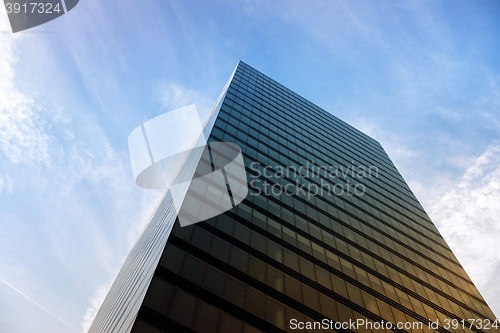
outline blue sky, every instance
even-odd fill
[[[496,1],[317,1],[313,2],[293,1],[113,1],[81,0],[77,7],[63,17],[22,33],[11,34],[5,9],[0,8],[0,326],[3,332],[81,332],[88,326],[114,277],[162,193],[135,187],[129,161],[126,138],[136,126],[168,110],[194,103],[205,116],[240,59],[380,141],[497,315],[500,315],[500,224],[500,42],[500,3]]]

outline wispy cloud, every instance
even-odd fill
[[[100,303],[104,291],[114,277],[161,194],[137,189],[134,184],[126,150],[117,149],[110,141],[107,132],[91,111],[73,112],[75,105],[82,106],[78,94],[59,85],[61,73],[41,69],[35,80],[51,77],[53,85],[26,85],[25,77],[18,75],[16,66],[22,61],[29,61],[25,57],[18,61],[16,51],[22,39],[24,48],[37,47],[37,61],[50,67],[53,61],[42,43],[30,37],[19,37],[8,34],[0,34],[0,148],[0,211],[2,218],[0,222],[0,268],[3,284],[17,293],[9,295],[6,289],[0,290],[2,300],[1,309],[18,309],[14,316],[0,319],[0,325],[16,332],[32,331],[35,324],[39,332],[61,332],[61,327],[53,319],[73,329],[84,320],[84,325],[88,325]],[[53,98],[52,90],[60,90],[71,96],[72,104],[67,104],[61,99]],[[21,306],[26,299],[43,311],[28,314],[29,309]],[[0,29],[8,30],[7,20],[1,15]],[[36,87],[36,91],[26,91],[25,86]],[[34,299],[46,299],[43,306]],[[17,281],[15,287],[6,281]],[[18,320],[23,317],[31,320]]]
[[[498,240],[500,236],[500,226],[497,221],[500,214],[500,143],[494,142],[488,148],[463,175],[457,185],[449,189],[447,193],[430,209],[429,214],[460,261],[480,290],[489,291],[485,286],[492,280],[498,281],[497,273],[500,267],[500,253],[498,249]],[[486,292],[484,296],[496,313],[500,314],[500,297],[499,290]]]
[[[317,95],[310,98],[347,121],[363,128],[380,141],[426,207],[434,207],[435,220],[444,221],[440,230],[450,228],[452,248],[460,249],[465,236],[452,221],[466,220],[470,228],[486,225],[471,233],[491,247],[485,253],[495,263],[494,244],[488,233],[496,234],[491,220],[498,212],[488,198],[497,196],[495,185],[497,148],[489,147],[482,162],[475,157],[498,135],[499,76],[471,55],[463,57],[463,45],[470,43],[470,48],[487,52],[488,48],[477,46],[475,37],[456,45],[459,36],[436,2],[380,2],[317,1],[313,3],[250,1],[220,5],[212,12],[181,3],[165,5],[152,1],[138,7],[134,4],[88,0],[71,13],[51,23],[59,26],[58,33],[42,39],[6,34],[0,34],[0,150],[0,268],[6,281],[17,281],[15,286],[36,300],[47,300],[46,307],[74,326],[88,327],[106,291],[155,204],[160,194],[135,188],[126,150],[126,137],[135,126],[163,112],[195,102],[200,113],[207,113],[214,101],[203,94],[217,94],[237,59],[268,66],[272,78],[289,77],[294,86]],[[32,331],[21,318],[28,318],[24,297],[12,292],[0,305],[11,309],[18,298],[17,317],[1,317],[17,332]],[[495,295],[500,292],[493,281],[500,272],[498,264],[476,279],[474,269],[485,270],[474,262],[470,274]],[[0,30],[9,30],[7,17],[1,8]],[[38,324],[37,332],[55,332],[51,322],[44,326]],[[459,25],[470,24],[469,11]],[[25,89],[26,82],[38,90]],[[469,165],[475,165],[468,174],[464,172]],[[461,261],[474,261],[465,254]],[[480,255],[473,248],[469,256]],[[219,79],[221,84],[206,85]],[[478,259],[488,267],[493,265]]]
[[[198,91],[185,87],[177,83],[171,82],[163,82],[158,86],[157,94],[165,111],[180,108],[191,104],[195,104],[201,117],[200,121],[203,122],[208,114],[214,101],[209,98]]]
[[[86,310],[82,323],[82,333],[86,333],[90,327],[108,292],[111,286],[111,280],[109,283],[100,285],[89,300],[89,305]]]
[[[0,176],[0,194],[4,189],[7,193],[11,193],[13,188],[12,187],[12,181],[8,175],[4,175]]]
[[[15,88],[14,80],[14,66],[17,60],[15,53],[16,43],[24,37],[14,36],[10,34],[0,34],[0,78],[0,153],[11,162],[18,163],[29,161],[31,162],[48,164],[50,160],[48,149],[50,138],[44,133],[43,128],[44,124],[37,116],[33,99]],[[0,20],[0,30],[10,30],[7,19],[2,17]]]
[[[1,278],[0,277],[0,281],[16,292],[23,297],[44,311],[48,314],[64,324],[70,328],[74,331],[78,332],[78,330],[61,318],[34,300],[14,286],[8,282]]]

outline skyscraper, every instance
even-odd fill
[[[243,154],[250,191],[245,200],[223,214],[183,228],[176,219],[175,201],[180,199],[166,193],[116,279],[89,332],[132,332],[149,333],[172,332],[315,332],[340,331],[357,332],[382,331],[499,332],[494,315],[379,143],[241,61],[218,100],[204,129],[209,142],[228,142],[238,144]],[[197,164],[187,163],[183,169],[193,170]]]

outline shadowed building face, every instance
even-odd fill
[[[375,331],[419,332],[426,331],[481,331],[480,326],[488,325],[490,332],[498,332],[493,314],[379,143],[249,66],[240,62],[216,105],[206,128],[209,146],[212,142],[232,142],[241,149],[248,182],[248,193],[243,201],[225,213],[182,228],[176,216],[176,196],[167,193],[125,263],[89,332],[138,332],[143,333],[180,332],[303,332],[344,331],[362,332]],[[197,163],[182,168],[194,170]]]

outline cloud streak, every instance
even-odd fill
[[[158,88],[157,94],[164,111],[174,110],[191,104],[195,104],[201,117],[207,117],[214,102],[200,92],[183,86],[183,85],[173,82],[162,82]],[[203,123],[205,120],[204,118],[199,120]]]
[[[1,278],[0,279],[1,283],[2,282],[10,288],[29,301],[50,315],[70,328],[74,331],[78,332],[78,330],[70,324],[49,310],[37,302],[21,291],[12,285],[8,282]]]
[[[90,327],[108,292],[111,286],[111,280],[109,283],[100,285],[89,300],[90,305],[87,308],[81,324],[82,326],[82,333],[86,333]]]
[[[48,46],[39,38],[0,34],[0,151],[0,212],[2,216],[0,238],[0,271],[4,272],[1,282],[17,293],[8,297],[1,292],[0,311],[11,310],[13,316],[1,318],[0,325],[17,332],[33,331],[34,325],[39,332],[51,332],[65,330],[49,318],[55,318],[73,331],[84,316],[84,325],[88,325],[92,318],[111,282],[102,284],[112,280],[161,194],[148,192],[135,188],[126,151],[114,148],[106,131],[92,111],[80,106],[85,105],[73,89],[61,86],[62,71],[51,71],[54,60]],[[37,49],[36,60],[42,64],[32,81],[17,72],[17,66],[35,66],[29,57],[18,58],[18,47],[30,50]],[[39,313],[30,313],[22,306],[25,298],[44,311]],[[54,95],[58,90],[69,96],[70,104]],[[0,30],[6,25],[6,20],[0,18]],[[44,307],[33,299],[47,300]],[[48,79],[52,84],[34,84]],[[17,282],[17,288],[10,284],[8,280]],[[20,290],[29,290],[30,297]],[[36,91],[24,89],[31,85]],[[31,318],[26,321],[20,318]]]
[[[464,174],[457,185],[449,189],[447,193],[430,209],[429,214],[456,255],[477,286],[481,290],[490,290],[485,287],[492,279],[499,280],[495,275],[500,267],[500,253],[498,249],[498,239],[500,239],[500,226],[497,221],[500,214],[500,142],[494,142],[487,149]],[[500,294],[496,291],[491,290],[492,293],[485,293],[484,297],[490,304],[495,313],[500,314]]]
[[[0,77],[0,150],[7,159],[14,163],[33,162],[46,164],[50,164],[49,145],[50,138],[43,131],[41,123],[33,110],[34,106],[34,100],[20,91],[14,86],[14,69],[17,59],[14,52],[17,43],[20,38],[7,34],[0,34],[0,71],[2,74]],[[0,22],[0,31],[7,27],[7,22],[3,18]]]

